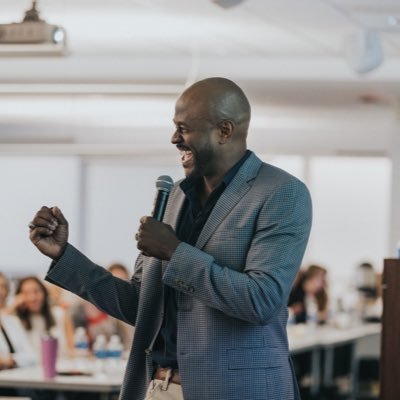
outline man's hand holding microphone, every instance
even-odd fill
[[[173,186],[173,181],[171,177],[166,175],[160,175],[156,181],[156,186],[157,190],[152,213],[152,217],[142,217],[140,221],[140,225],[137,233],[135,237],[137,241],[137,248],[141,251],[143,255],[157,258],[161,260],[170,260],[176,248],[180,242],[171,226],[161,222],[162,221],[167,204],[170,192]]]

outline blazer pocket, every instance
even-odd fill
[[[267,348],[251,348],[229,349],[228,352],[228,363],[229,369],[245,369],[268,368],[278,367],[286,365],[288,362],[288,354],[282,350],[275,348]]]

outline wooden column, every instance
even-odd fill
[[[381,355],[380,372],[380,400],[396,400],[400,399],[400,259],[385,259],[384,263],[383,280],[383,304],[382,327]]]

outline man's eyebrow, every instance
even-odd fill
[[[173,118],[173,123],[176,125],[182,125],[186,126],[188,125],[183,122],[177,121],[176,122]]]

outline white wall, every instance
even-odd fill
[[[352,277],[355,268],[360,262],[368,261],[374,264],[377,270],[381,271],[383,258],[392,256],[389,238],[390,225],[391,163],[389,159],[382,157],[334,157],[264,156],[263,159],[286,170],[305,182],[309,188],[313,199],[313,224],[309,244],[303,261],[303,265],[314,263],[321,264],[327,268],[330,272],[332,282],[338,282],[349,281]]]
[[[306,258],[308,262],[324,263],[332,272],[332,276],[339,282],[350,280],[357,264],[364,261],[371,261],[380,272],[383,258],[389,256],[389,218],[390,196],[391,162],[385,158],[353,158],[315,157],[310,160],[310,187],[313,199],[314,219],[311,240]]]
[[[28,224],[34,215],[42,205],[52,206],[57,205],[65,212],[71,223],[71,241],[77,241],[79,234],[79,198],[80,162],[78,157],[1,156],[0,161],[0,185],[1,191],[0,214],[0,270],[16,275],[20,275],[27,272],[42,274],[47,270],[49,263],[48,258],[42,255],[33,247],[28,237]]]

